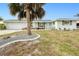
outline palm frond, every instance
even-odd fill
[[[42,18],[45,14],[45,12],[43,8],[39,8],[37,11],[37,14],[38,18]]]
[[[21,3],[23,4],[15,3],[10,3],[9,5],[10,11],[12,15],[16,15],[18,12],[18,17],[19,19],[24,18],[26,17],[27,19],[26,10],[29,9],[30,11],[30,19],[32,19],[32,20],[36,18],[42,18],[45,14],[45,12],[43,8],[41,7],[45,4],[43,3]]]
[[[18,3],[10,3],[9,6],[10,12],[12,15],[16,15],[20,10],[20,4]]]

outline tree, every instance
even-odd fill
[[[31,26],[32,20],[39,18],[42,18],[45,14],[45,12],[42,6],[45,4],[43,3],[21,3],[23,4],[17,3],[10,3],[9,6],[10,11],[12,15],[14,15],[18,14],[18,17],[21,21],[21,18],[24,18],[25,17],[27,21],[27,31],[28,35],[31,35]]]
[[[5,30],[6,29],[6,25],[4,24],[0,24],[0,30]]]
[[[78,17],[79,17],[79,14],[77,14],[73,16]]]
[[[3,20],[0,16],[0,21],[2,21]]]

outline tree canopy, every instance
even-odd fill
[[[25,10],[29,9],[30,11],[30,16],[31,20],[35,19],[36,18],[41,18],[45,15],[45,11],[42,6],[45,4],[43,3],[10,3],[9,6],[10,12],[13,16],[17,14],[18,14],[18,17],[19,19],[24,18],[26,17],[27,19],[27,16]]]

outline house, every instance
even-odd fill
[[[52,29],[52,28],[54,25],[52,21],[50,20],[41,20],[37,21],[33,21],[32,24],[32,28],[37,29]]]
[[[78,20],[76,19],[63,18],[58,18],[60,19],[56,19],[55,24],[55,29],[60,30],[72,30],[77,29],[77,25],[76,25]]]
[[[14,20],[8,20],[4,21],[5,24],[7,29],[10,30],[15,30],[22,29],[27,27],[27,22],[23,20],[24,21]]]
[[[1,21],[0,20],[0,24],[3,24],[5,22]]]
[[[60,19],[52,20],[38,20],[32,21],[32,29],[47,29],[45,30],[49,29],[48,30],[52,29],[63,30],[73,30],[78,28],[78,22],[77,24],[78,19],[74,19],[64,18],[58,18]],[[7,20],[3,22],[6,24],[7,29],[8,29],[12,30],[17,29],[15,30],[27,28],[27,21],[23,20],[19,21],[20,20]]]

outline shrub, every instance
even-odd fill
[[[2,30],[6,29],[6,28],[5,24],[0,24],[0,30]]]

